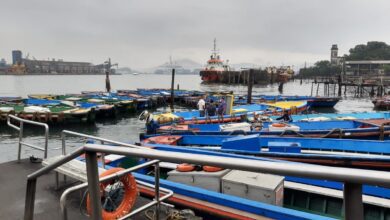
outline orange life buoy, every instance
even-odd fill
[[[286,125],[281,123],[275,123],[271,125],[274,127],[286,127]]]
[[[195,170],[195,166],[187,163],[185,163],[177,165],[176,170],[182,172],[190,172]]]
[[[102,219],[106,220],[117,219],[129,213],[132,207],[134,206],[138,192],[137,193],[137,188],[135,179],[130,173],[120,177],[119,181],[123,184],[124,194],[121,202],[114,211],[108,211],[103,208],[102,211]],[[99,177],[107,176],[118,172],[125,169],[121,168],[113,168],[102,173]],[[105,188],[109,185],[111,185],[115,182],[113,180],[100,183],[100,191],[101,195],[104,195]],[[90,215],[92,211],[91,209],[90,197],[88,193],[87,200],[87,211]]]
[[[223,168],[210,166],[203,166],[203,170],[206,172],[217,172],[223,170]]]

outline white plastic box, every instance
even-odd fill
[[[269,127],[268,126],[270,132],[276,131],[280,132],[281,131],[286,131],[286,130],[299,132],[300,131],[300,127],[299,127],[295,125],[286,124],[284,127],[280,127],[272,126],[272,124],[270,124]]]
[[[167,180],[168,180],[193,186],[200,187],[205,189],[214,191],[219,192],[221,192],[221,181],[222,177],[230,171],[226,169],[221,171],[215,172],[196,171],[188,172],[180,172],[175,170],[168,172],[168,176]]]
[[[283,206],[284,182],[284,177],[275,175],[266,174],[250,172],[244,171],[234,170],[226,174],[222,179],[222,193],[237,196],[248,199],[275,205]]]
[[[239,130],[241,131],[250,132],[251,130],[251,124],[250,124],[246,122],[241,122],[243,123],[236,123],[226,124],[220,125],[220,131],[222,132],[231,131],[235,131]]]

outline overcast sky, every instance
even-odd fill
[[[204,64],[209,56],[215,36],[223,59],[229,59],[231,63],[254,63],[262,66],[269,65],[289,65],[302,66],[306,60],[309,64],[321,59],[329,59],[331,44],[337,43],[341,54],[347,53],[350,47],[372,40],[384,41],[390,44],[390,1],[360,0],[239,0],[232,1],[222,0],[71,0],[2,0],[0,4],[0,58],[4,57],[10,63],[12,49],[19,49],[39,59],[56,58],[71,61],[84,61],[100,63],[110,57],[121,66],[126,66],[137,69],[157,66],[167,61],[170,55],[175,59],[188,58],[200,63]]]

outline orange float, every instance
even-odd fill
[[[195,166],[187,163],[185,163],[177,165],[176,170],[182,172],[190,172],[195,170]]]
[[[281,123],[275,123],[271,125],[274,127],[286,127],[286,125]]]
[[[138,192],[137,191],[137,187],[136,182],[134,177],[130,173],[120,177],[119,181],[123,184],[124,193],[123,198],[121,202],[114,211],[108,211],[103,208],[102,213],[102,219],[106,220],[110,220],[117,219],[129,213],[135,203]],[[102,173],[99,177],[107,176],[118,172],[125,169],[121,168],[113,168]],[[106,187],[110,185],[114,184],[114,180],[106,181],[100,184],[100,190],[101,196],[103,195]],[[92,211],[90,197],[88,193],[87,200],[87,211],[90,215]]]
[[[203,166],[203,170],[206,172],[217,172],[223,170],[223,168],[210,166]]]

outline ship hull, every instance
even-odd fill
[[[200,71],[200,75],[203,82],[210,83],[220,82],[220,78],[221,72],[213,71]]]

